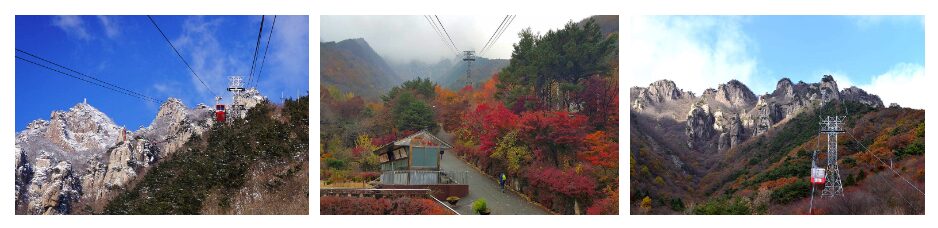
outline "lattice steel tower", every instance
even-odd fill
[[[827,171],[825,187],[822,191],[821,198],[826,197],[843,196],[843,189],[841,177],[839,170],[838,160],[837,137],[839,133],[845,132],[842,127],[845,116],[828,116],[820,122],[822,134],[827,134]]]
[[[463,60],[464,61],[467,63],[467,69],[466,84],[467,86],[472,84],[471,80],[470,79],[470,75],[471,63],[476,60],[473,55],[474,53],[474,51],[464,51],[464,54],[465,56]]]
[[[230,116],[229,120],[233,120],[235,118],[241,118],[244,111],[244,106],[241,102],[241,94],[244,90],[241,76],[229,76],[229,87],[226,89],[231,92],[233,96],[232,99],[232,103],[229,109]]]

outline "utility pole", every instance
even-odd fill
[[[822,190],[821,197],[826,197],[843,196],[843,189],[841,177],[839,170],[838,162],[837,137],[839,133],[844,133],[843,127],[842,127],[845,116],[828,116],[820,122],[822,134],[827,134],[828,149],[827,154],[827,178],[824,189]]]
[[[462,59],[467,63],[467,68],[466,85],[468,86],[472,84],[470,77],[470,75],[471,63],[476,60],[473,55],[475,51],[464,51],[464,56],[466,56]]]

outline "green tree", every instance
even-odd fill
[[[425,102],[417,99],[412,93],[404,92],[397,97],[392,110],[392,115],[394,119],[395,125],[399,130],[420,130],[424,129],[435,130],[437,126],[434,121],[432,108]]]
[[[748,205],[749,203],[747,199],[736,197],[731,199],[726,197],[717,197],[697,206],[693,210],[693,214],[704,215],[748,215],[752,213],[752,209]]]
[[[571,21],[562,29],[556,31],[552,30],[543,35],[533,34],[530,29],[523,30],[519,35],[520,41],[513,46],[512,58],[508,66],[500,72],[499,92],[497,96],[505,102],[510,107],[523,96],[531,95],[535,96],[550,107],[567,107],[572,100],[570,94],[579,90],[578,81],[593,75],[609,73],[612,68],[611,64],[613,57],[617,56],[618,35],[614,34],[604,38],[598,25],[593,19],[589,19],[582,26]]]

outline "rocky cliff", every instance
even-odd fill
[[[824,75],[818,83],[792,82],[786,77],[777,82],[776,89],[770,93],[759,96],[755,95],[746,85],[736,80],[732,80],[715,88],[707,89],[698,98],[692,93],[681,90],[672,80],[662,80],[651,83],[648,87],[632,87],[630,93],[631,103],[630,107],[633,115],[640,119],[639,124],[648,126],[655,134],[671,140],[680,140],[683,146],[670,149],[678,151],[692,151],[712,153],[722,152],[749,139],[754,136],[766,131],[776,124],[803,112],[833,101],[855,101],[876,108],[884,107],[878,96],[869,94],[861,89],[855,87],[839,90],[837,83],[831,75]],[[670,132],[680,128],[684,130],[683,134]]]
[[[170,157],[192,137],[203,133],[213,125],[213,111],[210,107],[200,104],[190,110],[179,99],[171,98],[164,102],[150,126],[134,131],[128,131],[114,123],[108,116],[86,103],[80,103],[66,111],[53,111],[49,120],[35,120],[16,136],[16,173],[15,180],[16,214],[69,214],[81,209],[80,213],[98,213],[113,196],[125,189],[147,169],[162,159]],[[264,99],[255,89],[239,98],[245,105],[245,109],[250,109]]]

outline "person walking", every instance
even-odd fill
[[[501,191],[504,192],[505,190],[505,186],[507,181],[507,177],[504,172],[499,175],[499,182],[501,187]]]

